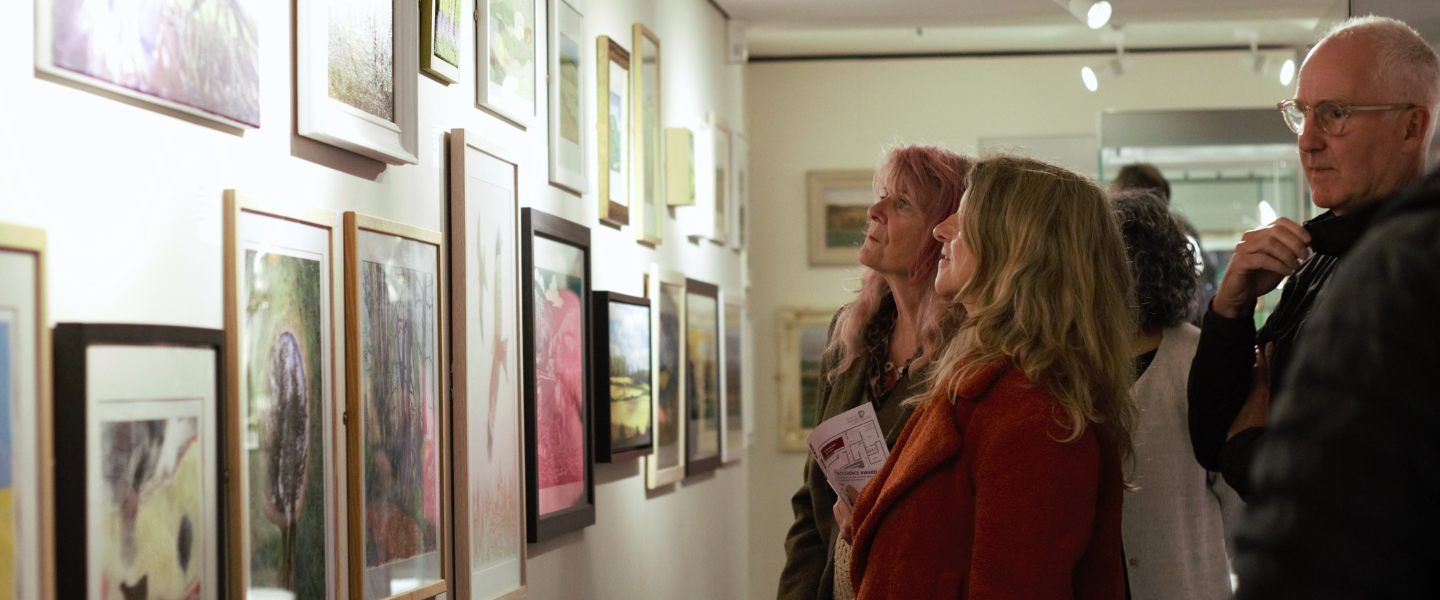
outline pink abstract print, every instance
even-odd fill
[[[544,515],[576,506],[585,502],[585,431],[583,381],[583,280],[564,267],[565,273],[536,267],[535,274],[535,344],[537,413],[536,421],[539,514]],[[557,255],[579,258],[579,250],[556,245]],[[578,262],[560,261],[567,267]]]

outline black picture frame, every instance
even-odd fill
[[[155,325],[58,323],[52,333],[54,401],[53,433],[54,453],[56,598],[84,598],[89,596],[87,491],[88,373],[88,350],[90,346],[179,347],[203,348],[214,351],[215,411],[215,430],[209,433],[215,438],[215,507],[217,518],[215,548],[216,597],[225,597],[228,591],[227,555],[231,532],[227,528],[227,477],[226,366],[226,339],[223,330]]]
[[[587,227],[532,208],[523,208],[521,214],[521,267],[523,347],[527,348],[522,360],[525,412],[526,492],[527,538],[530,543],[537,543],[573,531],[577,531],[595,523],[593,405],[589,354],[592,347],[591,262],[590,232]],[[539,405],[537,355],[543,351],[536,338],[537,305],[535,241],[539,238],[576,248],[582,255],[582,287],[579,299],[580,329],[580,369],[581,423],[583,462],[583,501],[571,507],[545,514],[540,513],[540,499],[538,448],[541,439],[537,421]]]
[[[722,375],[724,357],[720,354],[722,331],[720,325],[725,305],[717,285],[687,277],[686,282],[686,312],[683,341],[688,344],[691,339],[690,325],[696,314],[692,298],[698,296],[713,299],[716,306],[715,318],[710,324],[714,341],[713,352],[716,362],[716,368],[712,374],[715,379],[714,393],[716,430],[714,435],[715,451],[713,455],[701,455],[699,451],[703,440],[701,426],[704,395],[696,392],[698,386],[704,384],[696,378],[706,376],[693,368],[696,358],[692,350],[687,348],[684,387],[684,395],[686,422],[686,478],[717,470],[723,463],[723,444],[724,430],[721,417],[724,408],[719,379]]]
[[[645,307],[646,313],[646,352],[650,355],[654,333],[651,328],[653,308],[650,299],[607,291],[592,291],[591,377],[593,404],[593,430],[595,463],[612,463],[641,457],[653,453],[654,431],[648,432],[643,443],[616,447],[612,435],[613,427],[611,405],[613,401],[611,380],[610,331],[611,307],[616,303]],[[653,366],[646,370],[650,391],[650,413],[654,410],[654,374]],[[653,354],[648,362],[652,366],[655,362]]]

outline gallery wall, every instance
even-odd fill
[[[703,130],[708,111],[733,124],[744,123],[743,67],[725,63],[725,18],[705,0],[591,0],[586,3],[582,94],[590,190],[583,198],[549,185],[545,97],[534,125],[523,131],[475,107],[473,46],[463,49],[462,81],[449,87],[423,75],[419,78],[419,165],[391,166],[296,135],[294,85],[294,2],[252,2],[260,28],[261,128],[239,134],[144,105],[36,76],[34,65],[34,4],[26,0],[0,2],[0,182],[0,220],[47,230],[50,322],[124,322],[222,328],[222,191],[233,187],[273,204],[358,212],[442,232],[446,175],[443,135],[452,128],[463,127],[520,157],[520,203],[590,226],[594,248],[593,289],[643,295],[642,274],[654,263],[718,285],[732,301],[744,298],[744,256],[713,244],[687,242],[672,210],[665,220],[664,241],[654,249],[636,244],[633,232],[598,225],[595,206],[595,36],[607,34],[629,49],[632,23],[643,23],[662,39],[662,125]],[[529,548],[529,598],[655,598],[738,599],[748,594],[748,469],[734,466],[649,493],[639,461],[596,466],[597,524]],[[475,23],[466,21],[465,40],[473,45]],[[542,0],[536,31],[546,31]],[[474,0],[465,0],[461,14],[472,14]]]
[[[1104,56],[836,61],[752,63],[746,67],[747,128],[751,137],[752,188],[752,292],[749,299],[753,328],[754,427],[747,462],[750,472],[749,597],[773,598],[784,561],[783,540],[793,519],[789,500],[801,483],[805,454],[779,452],[777,309],[784,307],[837,307],[848,301],[858,283],[858,268],[807,266],[805,172],[812,170],[875,168],[885,147],[897,143],[938,143],[960,152],[974,153],[981,139],[1094,135],[1101,110],[1232,108],[1268,107],[1293,96],[1293,88],[1241,69],[1241,52],[1134,55],[1135,70],[1091,93],[1081,84],[1080,67],[1100,64]]]

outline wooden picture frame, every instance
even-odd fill
[[[93,565],[90,559],[126,545],[106,532],[145,527],[144,548],[134,547],[133,552],[174,554],[183,578],[179,588],[204,600],[225,599],[227,587],[226,483],[225,336],[221,330],[151,325],[59,323],[53,331],[55,411],[54,416],[55,538],[56,590],[58,598],[90,598],[148,587],[148,574],[128,573],[120,557]],[[149,464],[147,469],[108,471],[107,462]],[[118,491],[122,496],[137,498],[133,510],[113,500]]]
[[[808,253],[810,266],[854,266],[858,264],[857,252],[865,237],[868,226],[867,208],[874,203],[874,170],[826,170],[807,172],[808,224]]]
[[[733,463],[744,457],[746,447],[744,370],[746,315],[743,304],[725,303],[722,316],[721,352],[723,369],[721,392],[722,402],[721,428],[722,434],[721,455],[724,463]]]
[[[631,200],[631,143],[629,121],[631,117],[631,68],[630,53],[609,37],[597,36],[597,103],[596,123],[597,131],[598,215],[601,223],[617,228],[630,224]]]
[[[652,264],[647,281],[647,294],[652,302],[652,367],[656,382],[652,415],[653,451],[646,458],[646,489],[655,489],[684,479],[686,464],[685,387],[684,383],[686,362],[684,337],[686,313],[686,279],[683,273],[661,269],[658,264]]]
[[[652,308],[650,299],[631,296],[615,292],[597,291],[592,293],[591,378],[593,405],[593,431],[595,463],[617,462],[648,455],[653,451],[653,395],[655,375],[652,353]],[[642,423],[633,435],[618,435],[616,431],[624,432],[636,422]],[[638,358],[644,371],[631,372],[632,360]],[[617,373],[614,366],[620,361],[622,371]],[[621,355],[614,354],[617,348],[621,348]]]
[[[662,241],[664,219],[665,195],[662,155],[664,151],[661,112],[662,102],[661,51],[660,38],[642,24],[636,22],[632,27],[631,78],[632,82],[631,107],[632,120],[631,155],[633,159],[631,207],[636,218],[632,224],[637,242],[648,245],[657,245]]]
[[[351,599],[422,600],[449,591],[446,557],[450,554],[449,499],[450,472],[449,442],[448,377],[445,287],[443,234],[352,212],[344,212],[346,387],[348,573]],[[369,533],[372,500],[386,537],[372,542]],[[387,410],[386,418],[373,425],[368,419]],[[389,533],[398,530],[412,536],[389,539]],[[434,548],[424,547],[432,535]],[[396,591],[397,584],[414,586]]]
[[[829,324],[838,309],[794,308],[782,308],[777,313],[777,321],[779,352],[780,450],[787,452],[808,452],[807,436],[818,422],[819,414],[816,405],[815,388],[823,374],[819,372],[819,361],[828,338]]]
[[[684,382],[685,387],[687,440],[686,449],[686,478],[716,470],[722,463],[722,448],[724,433],[721,423],[723,412],[723,401],[721,394],[723,358],[720,353],[722,332],[720,322],[723,314],[724,300],[718,286],[698,280],[687,278],[685,287],[686,295],[685,339],[687,343]]]
[[[337,574],[343,527],[340,517],[340,435],[341,403],[336,401],[335,363],[335,260],[340,245],[335,213],[327,210],[270,206],[235,190],[226,190],[224,198],[224,264],[228,465],[229,472],[243,474],[228,485],[229,597],[244,598],[254,589],[313,590],[316,581],[327,597],[343,597],[342,580]],[[265,584],[254,584],[257,555],[279,557],[274,565],[261,565]],[[278,551],[255,552],[257,530]],[[300,547],[299,540],[317,539],[322,548]],[[299,458],[299,463],[268,465],[264,461],[281,462],[283,458]],[[252,514],[268,515],[264,522],[251,522]],[[252,384],[268,383],[261,391],[252,391]],[[296,422],[304,442],[294,440]]]
[[[7,283],[0,287],[0,362],[0,409],[9,413],[8,430],[2,433],[8,442],[7,455],[0,459],[9,462],[10,481],[3,486],[10,494],[11,517],[0,526],[8,529],[10,584],[16,598],[55,599],[54,470],[44,466],[53,464],[50,337],[46,312],[46,234],[43,229],[0,223],[0,280]]]
[[[585,21],[583,0],[548,0],[549,10],[548,62],[549,116],[549,183],[583,196],[588,191],[587,154],[583,92]]]
[[[526,207],[521,211],[523,334],[527,350],[523,358],[526,411],[526,508],[529,540],[532,544],[587,527],[595,522],[592,425],[593,401],[589,379],[591,259],[590,232],[587,227]],[[580,482],[571,478],[578,466]]]
[[[695,136],[689,128],[665,128],[665,138],[666,204],[670,206],[692,206],[696,204]]]
[[[537,3],[545,0],[474,0],[476,22],[476,84],[477,106],[523,130],[534,124],[541,91],[540,68],[538,61]]]
[[[707,115],[711,133],[712,178],[711,230],[708,236],[712,242],[722,246],[727,244],[730,231],[731,206],[733,202],[731,186],[731,133],[724,121],[712,112]]]
[[[447,85],[460,82],[465,33],[463,13],[464,0],[420,0],[420,42],[420,70]],[[452,8],[454,15],[445,14],[447,8]]]
[[[345,65],[331,65],[330,4],[344,0],[296,0],[296,78],[297,130],[299,134],[388,164],[418,164],[418,140],[419,2],[394,0],[391,16],[391,68],[387,76],[382,67],[368,74]],[[382,58],[386,51],[357,38],[349,47],[352,52],[335,54],[353,58],[355,64],[384,64],[360,55],[371,51]],[[360,78],[382,81],[378,87],[369,81],[344,79],[343,73],[358,73]],[[383,82],[390,83],[388,94]],[[336,79],[332,86],[332,71]]]
[[[525,595],[528,587],[525,496],[525,435],[520,361],[526,352],[519,325],[520,288],[518,251],[520,163],[514,154],[462,128],[450,132],[450,149],[447,244],[449,253],[452,422],[454,467],[454,567],[454,597],[478,600],[517,600]]]

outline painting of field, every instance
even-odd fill
[[[515,97],[532,105],[536,97],[535,85],[536,69],[535,65],[536,43],[534,28],[534,0],[479,0],[489,2],[489,46],[488,51],[489,83],[500,88],[505,95]]]
[[[801,427],[805,429],[813,428],[817,423],[816,401],[821,373],[821,360],[828,338],[828,326],[823,324],[800,327],[801,417]]]
[[[393,0],[329,0],[328,61],[329,97],[387,121],[394,122],[395,116],[394,99]]]
[[[620,452],[649,445],[651,438],[651,385],[650,312],[649,307],[620,302],[611,302],[609,309],[609,355],[611,452]]]
[[[581,43],[584,34],[583,23],[579,15],[564,2],[558,2],[560,22],[558,41],[560,125],[559,129],[561,138],[576,145],[581,143]],[[575,171],[584,171],[577,153],[575,157],[576,163],[565,168]]]
[[[630,157],[626,156],[629,117],[627,117],[628,79],[628,71],[612,62],[609,66],[608,138],[608,162],[609,200],[628,206],[626,167]]]
[[[324,404],[322,345],[322,269],[319,261],[247,249],[245,256],[245,353],[244,370],[246,398],[245,446],[248,462],[248,523],[250,539],[250,589],[287,590],[298,600],[327,598],[326,582]]]
[[[690,423],[688,444],[691,449],[691,458],[705,458],[717,455],[719,451],[720,382],[717,299],[707,296],[692,294],[687,296],[686,394]]]
[[[14,393],[12,378],[12,343],[13,321],[8,311],[0,311],[0,600],[13,600],[16,596],[16,585],[14,501],[14,450],[12,429]]]
[[[727,305],[725,309],[724,329],[725,341],[725,393],[724,402],[726,418],[726,449],[738,449],[744,447],[744,430],[742,376],[742,312],[739,306]]]
[[[642,164],[644,215],[643,229],[647,235],[656,237],[660,236],[660,209],[663,204],[661,197],[662,166],[661,151],[660,92],[659,47],[648,38],[643,38],[642,63],[640,73],[642,88],[641,102],[643,131],[641,131],[643,157]]]
[[[461,0],[435,0],[435,13],[433,17],[433,41],[434,55],[452,65],[458,67],[460,62],[459,50],[462,22],[460,18],[461,6]]]
[[[685,292],[683,286],[662,283],[660,287],[659,316],[660,326],[658,347],[659,357],[658,392],[655,404],[657,429],[655,457],[660,468],[675,467],[683,461],[683,448],[679,447],[680,431],[683,421],[681,402],[680,373],[681,369],[680,350],[682,327],[680,314]]]
[[[253,0],[50,0],[39,4],[41,10],[50,10],[52,61],[57,67],[153,97],[200,110],[255,127],[259,127],[259,26],[251,7]]]
[[[539,516],[582,505],[586,500],[585,426],[583,329],[585,308],[584,253],[579,248],[539,237],[533,240],[535,266],[531,282],[535,314],[533,349],[535,358],[536,430]]]

